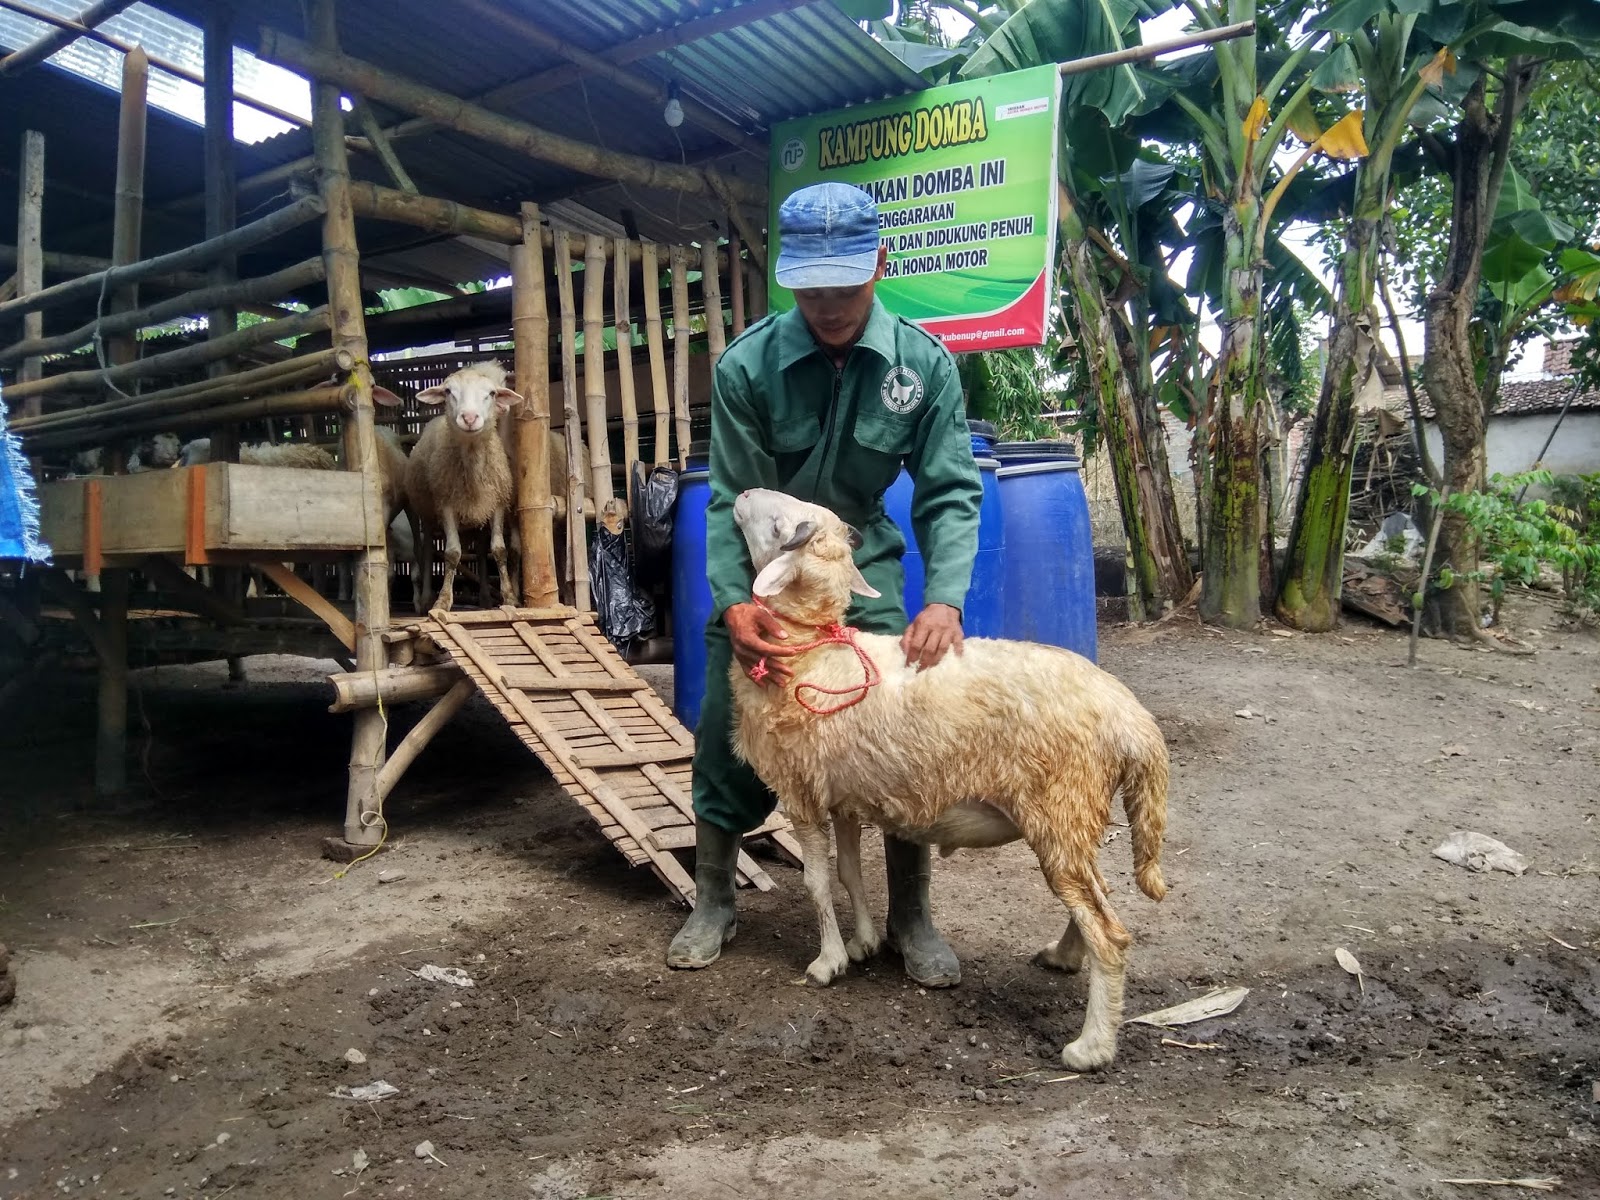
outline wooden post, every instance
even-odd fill
[[[660,266],[657,256],[657,245],[646,241],[642,247],[642,273],[646,321],[646,338],[650,365],[652,390],[651,399],[654,418],[654,464],[665,465],[670,461],[670,424],[671,402],[666,370],[665,347],[660,299]]]
[[[750,286],[749,311],[750,321],[758,320],[767,315],[767,300],[765,268],[758,263],[752,263],[749,279]]]
[[[349,194],[349,177],[339,88],[320,82],[313,87],[313,129],[319,189],[326,205],[323,227],[323,244],[334,347],[349,351],[356,363],[348,378],[354,389],[352,409],[343,422],[346,467],[363,475],[362,504],[368,544],[359,557],[355,585],[356,664],[359,672],[379,672],[388,662],[382,635],[389,625],[389,580],[372,388],[359,279],[359,258]],[[354,715],[344,842],[365,847],[379,844],[383,821],[378,777],[386,755],[386,720],[379,710],[364,710]],[[338,53],[334,0],[310,0],[308,22],[310,39],[325,53]]]
[[[17,260],[17,294],[24,297],[43,288],[42,207],[44,188],[44,134],[30,130],[25,132],[22,147],[19,194]],[[35,312],[25,315],[23,336],[26,341],[43,337],[43,314]],[[23,360],[19,376],[20,381],[36,380],[42,376],[42,360],[36,356]],[[42,412],[42,396],[24,400],[21,416],[39,416]]]
[[[130,573],[124,568],[102,570],[100,577],[100,620],[102,654],[99,665],[98,718],[95,764],[95,790],[98,797],[105,799],[117,797],[126,791],[126,734],[128,701],[127,618]]]
[[[572,279],[571,235],[564,228],[555,231],[555,247],[558,295],[562,323],[561,338],[564,429],[568,460],[566,520],[567,538],[567,570],[574,607],[586,611],[590,608],[587,548],[583,510],[582,436],[577,395],[576,335],[577,320]]]
[[[632,356],[633,325],[631,321],[630,270],[627,239],[617,239],[614,259],[614,324],[616,333],[619,382],[623,429],[624,455],[624,494],[631,502],[634,464],[639,460],[639,424]]]
[[[138,46],[125,57],[123,67],[114,210],[112,261],[114,265],[128,264],[140,259],[146,138],[147,99],[149,75],[148,60],[143,49]],[[115,365],[130,363],[137,355],[137,344],[132,332],[109,340],[107,357]],[[131,285],[113,292],[110,304],[112,313],[138,308],[137,285]]]
[[[744,275],[740,237],[738,230],[730,223],[728,241],[729,286],[731,299],[732,330],[735,337],[739,336],[746,327]]]
[[[687,272],[688,268],[688,250],[681,246],[673,246],[671,252],[674,358],[674,398],[677,440],[677,462],[680,470],[685,468],[690,437],[690,426],[688,402],[690,338],[690,327]]]
[[[204,121],[206,194],[205,209],[205,236],[208,241],[232,230],[236,221],[236,183],[233,111],[234,82],[231,10],[220,3],[207,8],[204,32]],[[211,462],[238,460],[238,439],[234,427],[217,426],[210,431]],[[237,311],[232,305],[220,304],[207,311],[208,341],[236,331]],[[209,282],[214,286],[230,284],[237,280],[237,258],[229,253],[218,260],[209,271]],[[229,359],[218,359],[207,366],[208,375],[214,378],[230,375],[235,364]],[[242,574],[225,571],[225,575],[242,586]]]
[[[726,330],[724,322],[716,240],[712,236],[702,244],[702,290],[707,330],[710,368],[713,373],[722,354],[726,348]]]
[[[605,390],[604,327],[606,246],[603,237],[591,234],[586,237],[583,307],[584,329],[584,371],[587,426],[591,468],[591,489],[597,512],[614,497],[607,423],[607,399]]]
[[[539,206],[526,202],[522,208],[523,242],[511,250],[515,390],[525,398],[516,418],[518,529],[521,545],[521,586],[524,606],[550,607],[560,603],[555,563],[549,444],[550,417],[549,320]]]

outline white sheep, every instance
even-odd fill
[[[332,470],[337,468],[337,462],[331,453],[319,446],[307,443],[263,442],[241,445],[239,452],[240,464],[290,468]],[[211,439],[207,437],[191,440],[183,445],[173,467],[187,467],[211,462]]]
[[[513,499],[513,478],[503,439],[497,432],[497,417],[523,399],[505,385],[505,367],[490,359],[456,370],[443,383],[418,392],[416,399],[423,403],[446,403],[446,412],[427,423],[409,459],[406,480],[407,505],[417,556],[417,568],[413,575],[413,597],[417,613],[425,614],[430,608],[432,537],[437,529],[445,538],[446,569],[438,602],[447,611],[453,604],[453,583],[461,558],[460,529],[487,526],[505,603],[516,605],[519,594],[508,572],[504,521]]]
[[[1124,685],[1077,654],[1051,647],[993,639],[971,639],[925,672],[906,665],[900,639],[839,628],[853,593],[876,598],[851,558],[860,537],[829,510],[767,490],[743,492],[733,508],[756,570],[753,597],[779,617],[798,653],[787,660],[795,677],[786,687],[763,686],[733,664],[734,749],[776,793],[804,849],[804,880],[820,916],[821,951],[806,972],[823,985],[878,948],[881,939],[866,906],[859,861],[860,825],[869,822],[903,839],[953,848],[995,846],[1022,837],[1037,856],[1046,881],[1070,913],[1063,936],[1036,956],[1036,963],[1069,972],[1090,964],[1087,1012],[1079,1037],[1062,1049],[1062,1061],[1074,1071],[1103,1067],[1114,1059],[1129,935],[1109,905],[1096,857],[1118,791],[1128,814],[1137,886],[1156,901],[1166,893],[1160,866],[1169,766],[1164,738],[1153,719]],[[828,826],[837,830],[838,873],[854,908],[855,936],[847,946],[840,936],[828,879]]]

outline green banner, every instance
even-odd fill
[[[1060,75],[1054,64],[930,89],[902,97],[785,122],[773,128],[769,224],[776,242],[778,206],[794,191],[817,182],[836,181],[858,186],[877,200],[881,242],[888,247],[888,264],[877,293],[892,312],[918,323],[956,352],[1043,344],[1053,286]],[[776,245],[769,252],[769,297],[774,310],[793,306],[793,294],[775,283]]]

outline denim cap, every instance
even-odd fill
[[[876,275],[879,243],[877,203],[863,190],[843,183],[825,182],[799,189],[783,201],[778,213],[779,253],[775,270],[776,283],[788,289],[854,287],[867,283]]]

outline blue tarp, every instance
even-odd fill
[[[41,563],[49,562],[50,549],[39,541],[39,515],[33,480],[28,462],[22,454],[19,441],[6,427],[7,410],[0,394],[0,560],[10,559]]]

